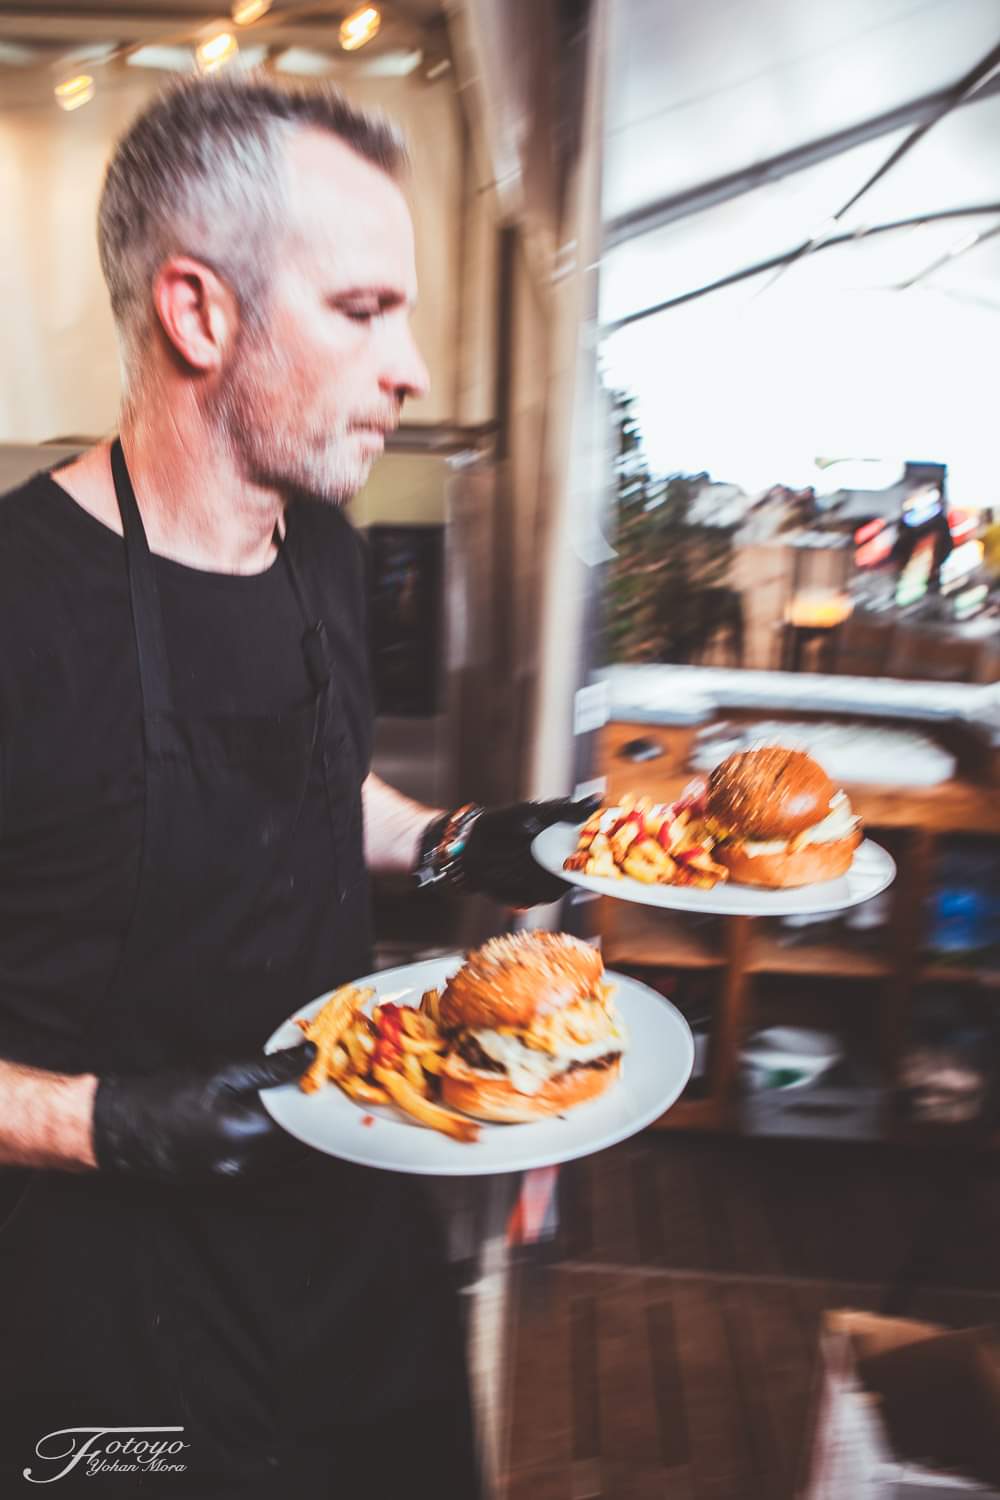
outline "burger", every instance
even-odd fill
[[[845,793],[837,788],[820,765],[802,750],[773,746],[736,753],[717,765],[708,778],[706,817],[716,843],[711,858],[727,868],[734,882],[775,888],[800,886],[830,880],[845,874],[862,839],[861,820],[854,815]]]
[[[439,1003],[439,1023],[450,1044],[440,1079],[442,1103],[482,1120],[526,1123],[563,1112],[605,1093],[620,1078],[625,1041],[624,1030],[615,1013],[599,952],[573,936],[544,932],[529,932],[492,939],[471,955],[446,986]]]

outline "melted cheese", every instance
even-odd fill
[[[619,1026],[610,1030],[608,1035],[593,1042],[565,1046],[555,1053],[528,1047],[515,1036],[490,1029],[473,1030],[471,1034],[486,1054],[506,1069],[512,1085],[518,1092],[528,1095],[537,1093],[549,1079],[565,1071],[569,1063],[575,1061],[584,1062],[623,1052],[625,1047],[623,1029]],[[477,1070],[485,1076],[491,1076],[484,1070]]]
[[[593,999],[581,1001],[546,1014],[537,1014],[528,1033],[518,1033],[516,1029],[508,1030],[507,1034],[520,1035],[528,1047],[555,1054],[572,1054],[572,1049],[614,1035],[615,1022],[605,998],[601,1000]]]
[[[782,853],[790,845],[794,850],[813,844],[837,841],[848,837],[853,833],[858,821],[844,792],[839,790],[831,800],[826,817],[791,840],[747,841],[744,845],[745,852],[751,857],[768,854]]]

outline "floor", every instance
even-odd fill
[[[880,1308],[914,1242],[925,1243],[927,1225],[948,1226],[938,1253],[905,1309],[908,1315],[957,1326],[1000,1320],[1000,1174],[993,1158],[946,1155],[938,1163],[918,1153],[834,1143],[703,1138],[654,1132],[562,1170],[559,1239],[518,1273],[505,1500],[791,1500],[802,1473],[821,1311],[828,1307]],[[964,1196],[962,1162],[977,1161],[973,1189]]]

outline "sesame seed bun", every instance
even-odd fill
[[[542,1015],[594,996],[603,975],[603,964],[599,950],[567,934],[530,931],[492,939],[467,957],[466,962],[446,986],[440,1002],[441,1023],[447,1029],[529,1028],[536,1015]]]
[[[835,879],[848,872],[862,837],[860,830],[842,839],[809,844],[791,853],[788,849],[751,855],[744,841],[731,841],[716,847],[712,858],[727,868],[734,882],[772,888],[797,887]]]
[[[755,840],[788,839],[820,822],[828,813],[836,788],[821,766],[805,752],[778,746],[768,746],[735,754],[727,758],[710,773],[707,792],[708,815],[728,833]]]

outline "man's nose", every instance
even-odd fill
[[[411,332],[408,328],[395,339],[384,365],[381,383],[384,390],[400,402],[426,396],[430,388],[430,375]]]

